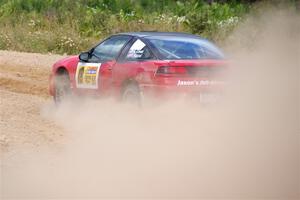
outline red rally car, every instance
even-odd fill
[[[222,52],[213,44],[207,40],[191,34],[181,33],[159,32],[132,32],[130,33],[122,33],[110,36],[88,51],[82,53],[78,56],[73,56],[60,60],[53,65],[52,72],[50,76],[50,93],[54,98],[55,102],[60,102],[70,94],[81,95],[108,96],[112,95],[121,100],[128,101],[136,101],[140,102],[147,95],[154,97],[161,97],[171,93],[195,97],[204,102],[214,100],[214,95],[224,83],[220,75],[224,70],[226,63]]]

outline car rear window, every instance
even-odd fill
[[[208,41],[204,39],[193,37],[184,37],[156,36],[147,38],[152,45],[156,48],[164,59],[220,59],[224,58],[222,51],[218,49],[215,45]]]

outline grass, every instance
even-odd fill
[[[84,0],[0,0],[0,49],[31,52],[69,54],[76,54],[89,48],[103,38],[114,33],[132,31],[143,31],[148,30],[186,32],[194,33],[218,42],[224,40],[249,11],[252,6],[248,3],[240,3],[234,0],[223,3],[215,3],[209,4],[202,0],[188,0],[184,1],[164,0]]]

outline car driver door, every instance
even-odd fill
[[[151,79],[151,75],[153,75],[156,68],[152,61],[156,60],[154,55],[148,46],[140,39],[135,39],[131,44],[127,45],[118,60],[114,67],[113,72],[113,84],[117,87],[122,87],[122,84],[127,80],[135,80],[142,84]]]
[[[111,86],[112,78],[112,69],[116,62],[116,59],[122,49],[130,40],[132,36],[122,35],[117,35],[109,38],[105,40],[95,47],[88,52],[80,54],[80,59],[77,66],[75,75],[76,87],[77,93],[81,94],[85,94],[96,95],[103,94],[109,91]]]

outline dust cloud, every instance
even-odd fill
[[[57,108],[49,102],[41,111],[44,117],[49,118],[65,128],[65,145],[54,150],[46,148],[14,151],[3,156],[1,162],[1,198],[35,198],[40,199],[61,198],[145,198],[254,199],[300,199],[300,127],[299,85],[300,53],[300,17],[291,10],[271,10],[248,17],[234,32],[227,42],[225,48],[230,61],[228,86],[223,102],[211,107],[202,107],[194,103],[187,103],[180,100],[161,102],[157,105],[141,109],[109,100],[95,100],[87,99],[69,102]]]

